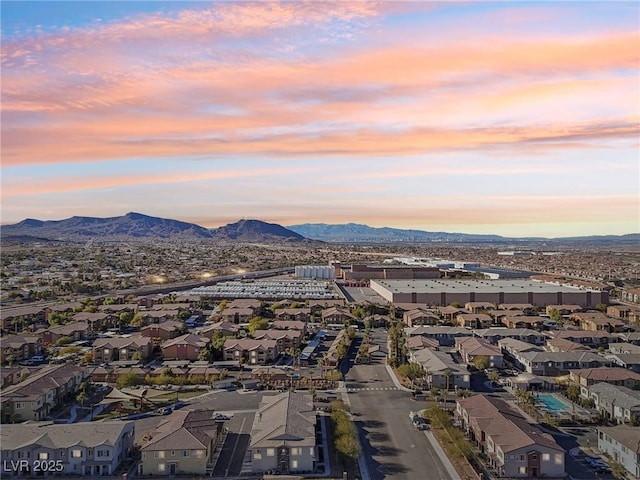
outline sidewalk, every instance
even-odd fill
[[[385,364],[385,366],[391,379],[396,387],[400,390],[402,390],[408,392],[413,392],[413,390],[406,387],[401,384],[397,378],[394,371],[393,370],[388,364]]]

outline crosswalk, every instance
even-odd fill
[[[347,387],[346,390],[347,392],[366,391],[380,391],[387,390],[385,391],[394,390],[398,390],[398,388],[396,387],[355,387],[357,388],[351,387]]]

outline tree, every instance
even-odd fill
[[[478,355],[471,362],[474,367],[479,370],[484,370],[488,368],[490,364],[489,358],[486,356],[482,355]]]
[[[259,317],[253,317],[249,322],[247,330],[252,337],[256,330],[263,330],[267,328],[269,323],[267,319]]]
[[[498,382],[498,381],[500,377],[497,371],[493,370],[489,372],[489,373],[487,376],[490,381],[494,383]]]
[[[67,336],[62,336],[56,341],[56,345],[59,346],[64,346],[70,344],[73,340],[71,337]]]
[[[599,311],[606,313],[607,307],[607,305],[603,303],[598,303],[594,308]]]
[[[578,400],[580,395],[580,388],[578,384],[572,382],[568,384],[566,389],[565,394],[567,398],[574,402]]]
[[[84,406],[84,402],[85,402],[87,398],[87,394],[83,391],[82,391],[76,396],[76,400],[80,403],[83,408]]]
[[[83,356],[81,362],[87,364],[94,363],[95,359],[94,353],[91,351],[87,351]]]
[[[554,309],[550,309],[549,314],[550,319],[555,322],[560,322],[564,319],[563,318],[561,311],[557,309],[553,308]]]
[[[138,377],[134,372],[126,372],[118,377],[117,383],[117,387],[120,388],[131,387],[142,383]]]
[[[360,451],[360,447],[355,435],[349,434],[351,435],[343,435],[339,436],[335,443],[336,449],[338,452],[346,457],[354,459],[358,458]]]
[[[614,460],[611,460],[609,463],[612,475],[619,480],[625,480],[628,478],[626,468],[621,463]]]

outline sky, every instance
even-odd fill
[[[555,237],[640,232],[640,2],[626,2],[394,2],[319,1],[195,2],[1,1],[1,224],[12,224],[27,218],[58,220],[73,216],[114,217],[131,211],[215,227],[249,217],[285,225],[305,223],[352,223],[436,231]]]

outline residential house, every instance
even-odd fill
[[[490,310],[495,309],[495,304],[488,302],[467,302],[464,307],[466,311],[476,314]]]
[[[160,346],[164,360],[197,360],[200,354],[212,340],[208,337],[188,333],[169,340],[165,342]]]
[[[0,362],[14,363],[25,360],[37,354],[43,353],[43,343],[41,337],[34,335],[10,335],[8,336],[0,337]]]
[[[604,382],[602,382],[586,387],[588,398],[592,399],[595,403],[595,407],[606,419],[620,423],[626,423],[636,425],[640,425],[640,391],[630,389],[623,386],[614,385]]]
[[[255,316],[255,309],[247,307],[245,308],[234,308],[228,307],[221,311],[218,315],[221,321],[225,322],[236,323],[234,324],[242,323],[246,323]]]
[[[619,342],[621,343],[617,343],[609,345],[609,353],[614,354],[640,354],[640,345],[633,344],[624,342]]]
[[[423,325],[437,325],[440,321],[439,317],[430,312],[420,309],[415,309],[405,312],[403,315],[403,322],[407,327],[411,327]]]
[[[557,311],[562,315],[570,315],[577,312],[581,312],[583,309],[583,307],[579,305],[560,304],[558,305],[548,305],[544,308],[546,312],[549,316],[553,310]]]
[[[547,341],[547,350],[553,352],[562,352],[585,351],[591,351],[595,353],[591,348],[585,345],[562,338],[552,338]]]
[[[143,361],[150,356],[153,348],[153,342],[151,338],[139,336],[120,336],[122,337],[103,338],[99,338],[95,340],[92,347],[95,361],[97,363],[109,363],[114,361],[127,360],[139,360]]]
[[[637,373],[640,373],[640,354],[628,353],[630,354],[614,354],[606,355],[607,360],[611,361],[614,364]]]
[[[424,369],[426,373],[426,379],[430,388],[436,387],[452,390],[455,388],[469,389],[470,385],[470,374],[466,367],[457,363],[449,353],[424,348],[419,350],[409,351],[409,357],[410,361],[420,364]]]
[[[253,335],[253,338],[257,340],[265,339],[276,340],[277,354],[285,352],[290,348],[300,348],[302,337],[302,332],[298,330],[283,330],[269,329],[267,330],[256,330]]]
[[[234,339],[228,338],[224,344],[224,353],[225,361],[236,361],[242,363],[247,363],[251,365],[264,365],[274,361],[278,355],[277,344],[276,340],[265,339],[259,340],[247,338],[239,339]]]
[[[456,318],[459,314],[467,313],[469,311],[464,309],[456,307],[450,306],[438,306],[436,308],[439,313],[445,321],[454,322]]]
[[[58,365],[48,365],[34,372],[22,381],[1,390],[0,395],[2,423],[30,420],[40,421],[46,418],[53,409],[73,400],[79,391],[83,382],[89,378],[89,373],[85,368],[71,364],[62,364]]]
[[[252,312],[252,316],[260,315],[262,307],[262,301],[255,299],[235,299],[228,303],[227,308],[249,308]]]
[[[479,329],[483,328],[487,328],[494,322],[491,316],[487,314],[479,314],[458,314],[456,318],[457,325],[464,328]]]
[[[152,323],[145,326],[140,329],[140,334],[144,337],[148,337],[153,339],[157,342],[159,342],[178,337],[180,335],[184,332],[185,328],[183,323],[175,320],[167,320],[160,323]]]
[[[622,320],[610,317],[600,312],[581,312],[570,315],[570,320],[574,321],[582,330],[589,331],[602,331],[610,333],[621,332],[625,324]]]
[[[640,288],[624,288],[620,293],[621,300],[633,303],[640,304]]]
[[[536,316],[508,316],[501,318],[501,323],[505,325],[507,328],[514,329],[520,328],[531,329],[542,329],[544,321],[542,317]]]
[[[0,327],[3,334],[11,332],[16,333],[20,333],[34,325],[46,323],[46,307],[40,306],[21,306],[12,307],[3,307],[0,311]]]
[[[344,300],[340,299],[327,299],[325,300],[309,300],[308,305],[312,315],[319,314],[324,310],[328,308],[333,307],[344,306]]]
[[[284,308],[276,309],[274,313],[276,320],[294,320],[301,321],[305,322],[310,320],[311,316],[311,309],[308,307],[304,307],[300,308]]]
[[[223,336],[227,336],[229,337],[236,336],[240,333],[240,328],[237,324],[230,322],[220,321],[212,324],[207,325],[200,330],[200,335],[209,337],[210,338],[218,332]]]
[[[271,328],[279,330],[298,330],[302,332],[303,338],[307,333],[307,322],[298,320],[276,320],[271,323]]]
[[[56,325],[44,330],[39,335],[41,336],[43,345],[55,345],[59,339],[65,337],[75,341],[85,340],[93,337],[93,334],[90,330],[88,322],[74,322],[68,324],[60,325]]]
[[[626,388],[640,390],[640,373],[633,372],[619,367],[601,367],[603,368],[583,369],[578,369],[570,371],[570,380],[579,385],[584,390],[580,393],[587,399],[586,388],[597,383],[604,382],[614,385],[628,387]]]
[[[254,418],[248,452],[251,459],[251,472],[258,473],[271,471],[281,474],[287,474],[313,472],[315,468],[315,463],[318,458],[317,452],[315,428],[316,422],[316,412],[313,406],[313,399],[311,394],[299,392],[287,392],[274,396],[264,397]]]
[[[85,322],[89,325],[89,330],[93,335],[108,328],[115,326],[117,323],[118,315],[101,312],[79,312],[72,317],[73,322]]]
[[[621,342],[630,343],[636,345],[640,345],[640,331],[635,331],[637,332],[625,332],[618,334],[619,339]]]
[[[435,326],[420,326],[416,327],[405,328],[404,331],[407,338],[414,336],[421,336],[437,340],[441,346],[454,346],[456,338],[461,337],[469,337],[473,336],[473,332],[465,328],[459,327]]]
[[[536,308],[532,304],[528,303],[504,303],[498,305],[498,310],[504,310],[511,311],[522,312],[527,315],[532,315],[536,313]]]
[[[529,373],[542,376],[556,376],[568,374],[570,370],[575,369],[594,368],[606,366],[610,366],[610,361],[599,355],[588,352],[528,352],[519,354],[516,359],[526,370]]]
[[[497,344],[499,340],[507,338],[517,339],[518,340],[535,345],[541,346],[545,345],[547,337],[540,332],[526,328],[518,328],[514,329],[504,328],[490,328],[486,329],[479,329],[474,331],[475,336],[483,338],[494,344]]]
[[[475,337],[470,337],[466,338],[460,338],[456,339],[456,349],[460,354],[464,362],[471,365],[477,357],[483,357],[487,358],[490,367],[499,368],[499,369],[503,368],[503,355],[500,348],[488,342],[487,340]]]
[[[631,478],[640,478],[640,428],[628,425],[620,425],[613,427],[597,427],[598,433],[598,449],[622,465],[629,474]]]
[[[64,424],[53,424],[49,422],[40,422],[15,425],[4,425],[0,431],[2,454],[2,478],[20,477],[24,475],[43,475],[70,476],[78,476],[84,478],[115,475],[120,467],[131,457],[135,435],[135,423],[119,421]],[[52,466],[49,471],[42,469],[38,474],[33,469],[37,461]],[[27,472],[15,467],[20,460],[27,460]]]
[[[618,318],[623,319],[629,321],[634,321],[640,314],[640,309],[637,307],[632,307],[624,305],[612,305],[607,307],[606,314],[609,316]]]
[[[406,347],[410,350],[419,350],[425,348],[430,348],[433,350],[438,350],[440,346],[439,342],[437,340],[417,335],[418,336],[412,336],[407,339],[405,343]],[[465,338],[470,338],[469,336]]]
[[[322,320],[330,324],[339,324],[352,323],[355,319],[348,309],[340,307],[330,307],[329,309],[323,310],[321,314]]]
[[[458,399],[455,414],[456,421],[472,440],[489,459],[492,467],[497,470],[500,477],[518,478],[565,477],[565,451],[554,439],[551,435],[528,423],[522,415],[514,410],[504,400],[479,394],[471,397]]]
[[[161,476],[190,475],[203,477],[208,474],[208,469],[213,467],[214,453],[222,440],[224,421],[212,410],[182,410],[171,413],[167,419],[160,423],[151,434],[149,440],[141,446],[141,461],[138,468],[138,475],[144,479],[144,475]]]
[[[532,352],[536,353],[544,351],[542,347],[523,341],[511,338],[504,338],[498,341],[498,346],[507,358],[515,365],[522,369],[525,368],[519,359],[522,354]]]
[[[603,331],[592,331],[570,330],[554,330],[547,333],[553,338],[561,338],[565,339],[595,348],[602,346],[607,347],[609,343],[619,342],[620,338],[617,334],[614,334]]]

